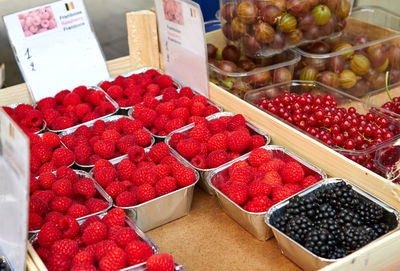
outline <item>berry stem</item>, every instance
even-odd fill
[[[389,98],[392,103],[393,103],[393,100],[390,94],[388,84],[389,86],[389,71],[386,72],[385,81],[385,89]]]

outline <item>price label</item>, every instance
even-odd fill
[[[25,261],[28,223],[29,195],[30,165],[29,139],[13,120],[1,109],[0,112],[0,171],[2,175],[0,179],[0,217],[3,218],[0,224],[0,254],[6,257],[8,263],[16,270],[25,270]]]
[[[194,89],[208,97],[208,73],[207,52],[203,16],[200,7],[197,3],[187,0],[155,0],[156,11],[157,15],[159,35],[165,70],[166,73],[176,78],[185,85],[193,87]]]
[[[89,20],[84,4],[82,0],[58,1],[54,3],[5,16],[4,20],[12,48],[21,71],[35,101],[48,96],[52,96],[62,89],[70,89],[80,85],[93,85],[109,77],[109,75],[103,54]]]

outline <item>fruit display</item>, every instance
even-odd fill
[[[160,74],[156,69],[147,69],[142,72],[142,70],[144,69],[127,74],[117,76],[115,79],[111,80],[102,81],[99,85],[111,98],[115,100],[121,109],[130,109],[135,105],[142,102],[145,96],[155,97],[163,94],[166,89],[171,88],[177,89],[181,86],[169,76]]]
[[[398,121],[386,115],[387,111],[378,110],[374,107],[365,105],[361,101],[322,84],[300,81],[292,81],[290,86],[285,85],[278,85],[259,91],[249,92],[245,99],[263,110],[278,117],[287,122],[354,161],[373,171],[377,171],[373,162],[377,147],[395,138],[399,133],[399,125]]]
[[[353,0],[318,0],[314,1],[302,0],[274,0],[270,1],[260,0],[221,0],[221,5],[220,9],[221,13],[222,31],[228,43],[234,43],[243,49],[246,55],[253,56],[267,56],[281,52],[286,49],[323,38],[342,31],[346,24],[346,19],[349,15],[353,4]]]
[[[67,215],[77,219],[86,217],[92,214],[103,212],[107,210],[111,205],[111,200],[105,193],[93,180],[87,172],[73,170],[64,166],[59,168],[55,173],[47,172],[41,173],[39,177],[30,179],[29,219],[29,231],[35,231],[41,229],[45,222],[59,223],[63,216]]]
[[[61,145],[59,136],[57,134],[50,132],[46,132],[40,135],[36,134],[29,134],[30,144],[30,171],[32,176],[37,176],[42,173],[49,172],[53,172],[62,167],[68,167],[73,165],[75,158],[73,152],[66,148]]]
[[[47,128],[55,132],[60,132],[66,129],[82,123],[88,122],[102,117],[116,113],[118,110],[118,106],[104,91],[94,87],[79,86],[71,91],[69,90],[63,90],[59,92],[53,97],[47,97],[42,99],[36,104],[36,108],[43,114],[43,117],[47,124]]]
[[[158,252],[157,248],[151,240],[127,217],[122,209],[118,208],[114,208],[105,214],[92,216],[83,221],[78,223],[73,217],[67,215],[61,218],[58,223],[50,221],[44,224],[41,231],[31,240],[36,251],[45,264],[48,270],[69,270],[73,271],[80,270],[118,270],[143,263],[150,259],[150,257]],[[150,266],[157,266],[157,258],[150,261]]]
[[[277,205],[266,214],[266,222],[274,228],[274,233],[278,240],[286,239],[286,243],[278,241],[283,251],[290,249],[293,256],[301,250],[307,249],[308,253],[303,255],[302,259],[291,259],[307,270],[315,269],[315,265],[322,262],[329,263],[328,259],[338,259],[346,256],[354,252],[383,235],[391,231],[398,226],[398,212],[393,208],[378,200],[366,192],[341,179],[327,179],[300,194],[289,199]]]
[[[41,112],[35,109],[32,105],[24,104],[19,104],[15,106],[3,106],[2,108],[19,126],[26,134],[33,133],[39,133],[46,128],[46,124],[44,120]]]
[[[127,113],[135,119],[140,120],[145,128],[149,129],[152,134],[157,138],[161,138],[166,136],[173,131],[197,120],[221,111],[215,104],[202,95],[196,93],[189,87],[184,87],[178,90],[173,88],[169,88],[164,91],[162,96],[158,97],[146,97],[141,104],[137,104]]]
[[[225,166],[212,175],[211,179],[211,184],[233,202],[248,212],[255,213],[266,212],[273,205],[291,196],[321,180],[325,175],[322,171],[304,161],[281,147],[271,145],[255,149],[248,154],[237,161]]]
[[[164,142],[160,142],[151,147],[150,149],[146,150],[141,147],[137,146],[130,148],[127,158],[123,158],[119,161],[114,161],[114,164],[106,160],[101,160],[97,161],[93,169],[92,173],[96,182],[105,189],[106,193],[114,200],[114,205],[120,207],[132,207],[170,193],[179,189],[190,186],[196,182],[198,177],[193,169],[184,165],[175,157],[171,155],[168,145]]]
[[[149,147],[154,143],[154,139],[148,130],[143,127],[141,121],[132,119],[126,116],[114,115],[97,121],[87,125],[82,125],[77,128],[69,129],[60,134],[61,140],[66,147],[74,152],[76,163],[80,166],[86,167],[93,166],[99,159],[106,159],[108,160],[128,154],[129,149],[134,146],[139,146],[144,148]]]
[[[300,59],[299,55],[293,51],[289,50],[280,54],[265,58],[253,58],[242,55],[239,50],[235,45],[226,45],[223,49],[215,47],[214,44],[207,43],[210,81],[222,87],[232,93],[242,98],[247,91],[271,84],[279,83],[291,80],[293,75],[294,67]]]
[[[171,134],[166,140],[167,144],[180,156],[191,164],[195,168],[199,170],[208,170],[216,168],[230,161],[235,159],[248,152],[269,143],[271,137],[249,125],[241,114],[235,114],[227,112],[223,112],[205,119],[196,120],[194,124],[178,130]]]
[[[361,97],[370,92],[385,88],[385,73],[389,71],[389,84],[393,85],[400,82],[400,45],[395,43],[391,43],[387,41],[378,43],[374,40],[371,40],[367,34],[363,33],[357,34],[344,31],[343,36],[338,39],[320,41],[304,46],[296,50],[303,57],[296,69],[294,79],[318,81],[332,87],[341,89],[345,92],[357,97]],[[353,49],[356,45],[358,49]]]

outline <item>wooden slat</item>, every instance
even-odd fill
[[[39,270],[36,265],[33,261],[29,255],[27,255],[26,260],[26,269],[30,271],[39,271]]]
[[[133,68],[152,67],[159,68],[160,64],[157,26],[155,13],[150,11],[138,11],[136,12],[130,12],[126,14],[128,37],[130,59],[131,67]]]
[[[38,270],[43,271],[47,271],[47,269],[45,265],[38,255],[35,250],[29,242],[28,242],[27,246],[28,254],[31,259],[35,264]]]

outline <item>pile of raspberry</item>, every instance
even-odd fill
[[[57,222],[62,216],[67,215],[71,216],[75,218],[80,218],[96,212],[105,211],[110,205],[97,190],[94,184],[93,179],[79,175],[75,171],[70,168],[64,167],[60,167],[55,173],[47,172],[40,174],[38,178],[30,178],[29,219],[29,230],[31,231],[40,229],[44,223],[50,221]]]
[[[103,91],[90,88],[85,87],[87,86],[77,86],[72,92],[69,90],[62,90],[53,97],[44,98],[38,102],[36,108],[42,113],[48,128],[59,131],[69,128],[78,124],[84,123],[101,117],[107,115],[114,113],[116,110],[115,106],[107,99],[105,94]]]
[[[32,175],[36,176],[41,173],[48,172],[54,172],[59,168],[65,166],[69,166],[73,164],[75,159],[73,152],[61,146],[59,137],[57,134],[50,132],[46,132],[41,136],[34,134],[29,134],[30,144],[30,170]]]
[[[166,89],[163,94],[161,100],[159,100],[153,97],[146,97],[143,101],[143,103],[135,105],[132,115],[135,119],[141,120],[144,126],[150,130],[154,135],[165,136],[173,131],[197,120],[219,112],[219,109],[215,106],[210,104],[205,96],[195,94],[191,88],[187,87],[183,87],[179,92],[173,88]]]
[[[143,126],[141,122],[127,117],[121,117],[114,121],[98,120],[90,127],[84,125],[79,127],[71,134],[62,136],[61,140],[66,147],[74,152],[76,162],[81,165],[94,165],[99,159],[110,159],[127,154],[129,149],[134,146],[149,147],[152,143],[152,136],[147,130],[143,129]]]
[[[165,90],[169,88],[175,89],[174,83],[170,76],[166,75],[161,75],[158,71],[151,69],[141,74],[133,74],[127,77],[121,76],[116,77],[113,81],[105,81],[101,83],[100,87],[112,98],[117,102],[120,107],[130,107],[142,102],[144,97],[150,96],[153,97],[162,95]]]
[[[256,133],[247,127],[245,118],[240,114],[232,116],[222,116],[210,121],[206,119],[197,120],[193,128],[185,132],[172,134],[168,144],[173,148],[184,158],[189,161],[194,166],[201,169],[209,169],[218,167],[254,149],[266,145],[264,137]]]
[[[37,240],[33,245],[36,251],[45,264],[49,271],[56,270],[64,271],[97,270],[105,271],[118,270],[131,266],[146,262],[153,254],[153,249],[147,242],[141,239],[136,231],[126,223],[126,217],[124,211],[119,208],[114,208],[102,217],[96,216],[89,217],[80,226],[74,218],[67,216],[62,217],[58,223],[52,222],[45,223],[37,236]]]
[[[106,193],[113,199],[115,204],[120,207],[128,207],[143,203],[153,199],[190,185],[196,182],[196,176],[194,170],[185,166],[177,160],[177,158],[171,155],[168,145],[163,142],[155,144],[147,153],[142,147],[136,146],[131,148],[128,153],[129,158],[124,159],[114,166],[108,160],[100,160],[94,165],[93,174],[96,182],[105,189]]]
[[[257,148],[250,153],[248,159],[236,162],[227,169],[220,172],[213,176],[212,184],[234,202],[249,212],[265,212],[273,205],[283,200],[317,182],[321,179],[321,175],[293,159],[292,157],[281,152],[275,152],[272,154],[267,150],[263,148]]]
[[[20,104],[14,108],[16,109],[6,106],[2,107],[5,111],[21,128],[26,134],[32,133],[36,133],[43,129],[45,125],[43,120],[43,116],[41,112],[35,109],[32,105],[24,104]]]

